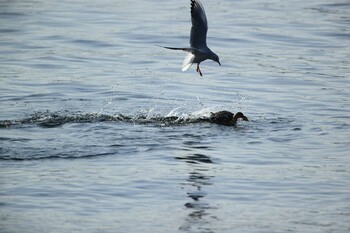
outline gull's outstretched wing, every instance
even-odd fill
[[[190,39],[190,47],[200,49],[206,47],[206,39],[208,27],[206,15],[203,7],[201,3],[197,0],[191,0],[191,13],[192,25]]]

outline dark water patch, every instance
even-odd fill
[[[83,46],[92,47],[90,46],[95,47],[113,47],[114,45],[106,43],[101,41],[91,40],[81,39],[77,39],[79,40],[73,40],[69,42],[71,43]]]
[[[31,117],[15,120],[6,120],[0,121],[0,128],[6,128],[15,126],[34,125],[38,125],[44,127],[55,127],[60,126],[67,123],[89,123],[109,121],[116,121],[123,118],[120,116],[110,116],[101,114],[93,113],[88,114],[80,113],[70,114],[58,113],[41,112],[33,114]]]
[[[345,1],[343,2],[336,3],[324,4],[320,6],[328,7],[332,7],[341,8],[346,7],[343,9],[345,9],[349,10],[350,8],[350,3]]]
[[[350,4],[347,2],[343,2],[345,3],[340,3],[322,4],[312,7],[306,9],[308,9],[324,14],[346,14],[348,13]]]
[[[2,28],[1,30],[0,28],[0,33],[15,33],[20,31],[21,30],[6,28]]]
[[[180,157],[181,156],[175,157],[177,160],[184,161],[187,163],[197,164],[200,163],[214,163],[210,157],[202,154],[195,154],[191,155]]]
[[[116,153],[109,153],[105,152],[107,153],[87,154],[83,154],[73,155],[70,153],[66,153],[68,154],[63,153],[48,155],[44,153],[43,154],[39,156],[21,155],[14,155],[8,156],[10,155],[0,156],[0,160],[22,161],[44,160],[61,159],[82,159],[93,158],[98,157],[111,155]]]
[[[0,141],[4,141],[17,142],[23,142],[30,141],[30,139],[22,138],[12,138],[4,137],[0,137]]]
[[[13,17],[22,17],[27,16],[27,14],[20,12],[13,12],[7,11],[9,12],[1,12],[0,14],[0,18],[5,18],[6,20],[9,16],[10,18]]]

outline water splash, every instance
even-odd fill
[[[38,112],[27,118],[10,120],[4,120],[0,121],[0,128],[19,127],[34,125],[37,125],[43,127],[58,127],[70,123],[88,123],[111,122],[123,122],[127,123],[148,124],[154,124],[159,126],[163,126],[180,125],[194,123],[205,122],[209,122],[209,118],[199,116],[195,117],[191,116],[178,116],[170,114],[171,112],[165,116],[152,116],[152,109],[146,114],[139,114],[135,116],[129,116],[122,114],[118,114],[112,115],[97,113],[87,113],[75,112],[77,113],[61,112],[54,113],[46,112]]]

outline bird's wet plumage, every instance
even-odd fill
[[[237,120],[240,119],[245,120],[243,121],[248,121],[248,119],[243,113],[239,112],[238,112],[235,114],[232,113],[228,111],[218,111],[220,112],[212,113],[211,112],[210,121],[210,122],[222,125],[228,126],[232,126],[236,125]]]

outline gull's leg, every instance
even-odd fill
[[[204,76],[203,75],[200,69],[199,64],[197,64],[197,68],[196,71],[199,72],[200,76]]]

